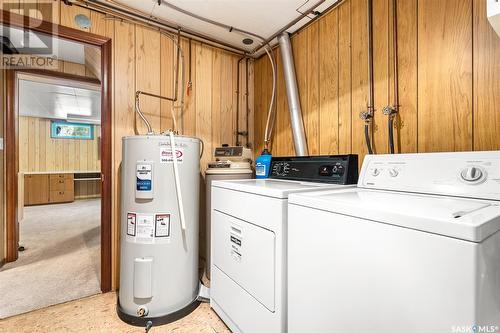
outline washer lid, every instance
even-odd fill
[[[243,180],[213,181],[212,186],[250,193],[278,198],[282,199],[286,199],[290,193],[310,191],[321,189],[325,190],[330,189],[337,189],[341,188],[354,187],[354,185],[340,185],[324,183],[307,182],[286,180],[268,179],[245,179]]]
[[[327,191],[312,193],[292,194],[289,199],[290,203],[370,220],[428,232],[475,242],[480,242],[500,229],[500,207],[497,202],[451,197],[369,190],[357,188],[343,191]]]

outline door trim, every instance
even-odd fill
[[[0,19],[0,24],[28,29],[77,42],[84,43],[100,47],[101,51],[101,109],[101,178],[102,182],[101,193],[101,292],[111,291],[112,285],[112,239],[111,235],[112,225],[111,215],[112,205],[112,94],[111,86],[112,80],[111,58],[112,54],[112,42],[110,38],[97,35],[71,28],[1,10]],[[55,76],[67,79],[82,79],[82,77],[74,75],[45,70],[14,69],[6,71],[6,104],[4,145],[5,149],[5,173],[6,237],[7,245],[6,262],[17,260],[18,233],[17,226],[17,201],[18,191],[17,176],[19,168],[18,163],[18,146],[17,141],[18,135],[15,90],[16,92],[16,76],[18,72],[34,74]]]

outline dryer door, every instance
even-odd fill
[[[270,311],[275,311],[275,267],[276,245],[275,236],[273,232],[214,210],[212,214],[212,263],[248,293],[262,304]]]

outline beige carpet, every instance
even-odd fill
[[[100,293],[100,199],[74,201],[68,204],[33,206],[25,208],[24,219],[20,224],[20,244],[27,249],[20,253],[19,259],[15,262],[7,264],[0,270],[0,318],[6,317]]]

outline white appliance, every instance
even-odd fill
[[[223,181],[214,181],[212,186],[211,299],[210,303],[212,307],[233,332],[286,332],[286,245],[287,199],[289,194],[304,191],[346,188],[342,184],[355,183],[357,179],[357,156],[352,155],[344,156],[281,158],[274,158],[271,164],[271,179]],[[306,181],[306,179],[318,181],[322,180],[330,183],[321,183]]]
[[[199,288],[198,267],[199,177],[200,153],[200,140],[193,137],[170,135],[153,135],[131,136],[123,138],[123,153],[121,191],[121,238],[120,283],[118,307],[118,314],[121,319],[133,325],[144,326],[149,321],[156,325],[175,320],[196,308]]]
[[[288,252],[288,332],[392,332],[396,333],[413,332],[498,332],[500,325],[500,196],[500,152],[464,152],[397,155],[368,155],[364,161],[357,188],[344,190],[293,194],[289,197]]]
[[[205,189],[206,211],[206,275],[209,280],[210,278],[210,267],[211,259],[210,255],[211,239],[211,196],[212,182],[216,180],[224,180],[249,179],[253,178],[253,171],[251,166],[252,160],[252,153],[250,149],[240,146],[231,146],[224,144],[220,147],[216,147],[214,151],[213,161],[209,163],[205,173]]]

